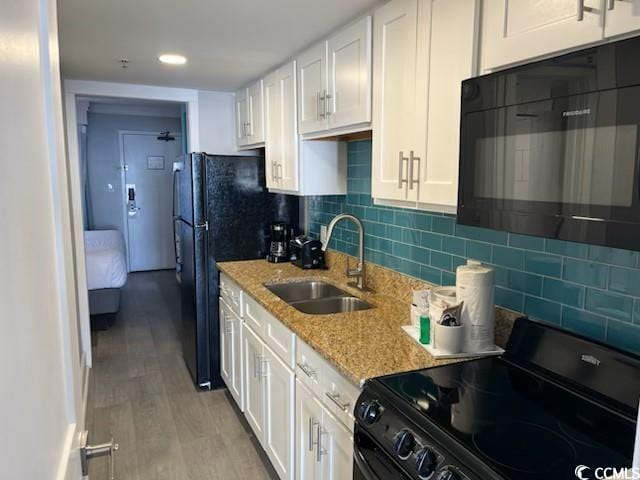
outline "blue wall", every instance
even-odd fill
[[[455,268],[471,257],[493,266],[496,271],[496,303],[502,306],[628,350],[640,352],[640,254],[636,252],[514,234],[456,224],[454,216],[373,205],[371,199],[371,141],[349,142],[348,149],[348,195],[311,197],[309,201],[309,226],[311,234],[319,238],[320,225],[326,225],[334,215],[344,212],[351,213],[364,220],[366,260],[435,284],[455,285]],[[354,226],[341,222],[329,247],[355,256],[357,247],[357,237]]]

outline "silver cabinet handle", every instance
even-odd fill
[[[331,107],[330,101],[333,97],[332,95],[327,92],[325,94],[325,100],[326,104],[325,109],[325,117],[328,118],[333,113],[331,110],[330,105]]]
[[[314,431],[317,425],[319,425],[319,422],[314,419],[316,418],[310,417],[309,416],[308,425],[309,432],[308,441],[308,449],[309,451],[313,451],[314,447],[317,443],[314,439]]]
[[[252,122],[247,121],[246,124],[248,132],[247,136],[251,136],[254,134],[253,129]]]
[[[246,122],[244,121],[242,121],[242,138],[245,138],[246,136]]]
[[[412,190],[414,184],[419,184],[420,180],[420,167],[421,161],[420,157],[414,156],[414,152],[410,150],[409,161],[408,159],[409,165],[409,189]],[[418,172],[417,179],[414,178],[414,163],[416,160],[418,163]]]
[[[320,117],[320,92],[316,92],[316,121],[319,121]]]
[[[317,440],[316,461],[321,463],[321,459],[322,455],[326,454],[327,450],[322,448],[322,435],[326,434],[327,433],[322,427],[319,423],[316,427],[317,435]]]
[[[306,375],[310,378],[315,378],[317,374],[316,370],[305,364],[302,364],[298,362],[297,365],[303,372]]]
[[[348,413],[350,404],[349,402],[341,402],[340,399],[340,394],[338,393],[334,393],[326,392],[326,396],[336,405],[342,410],[347,413]]]
[[[279,173],[277,179],[277,180],[282,181],[283,179],[283,167],[282,163],[279,163],[278,166]]]
[[[403,173],[403,165],[405,161],[409,163],[409,161],[408,157],[404,157],[402,151],[400,151],[399,154],[399,165],[398,184],[398,188],[403,188],[403,184],[408,182],[408,180],[404,178]],[[408,167],[407,165],[407,169],[408,171]]]
[[[583,0],[578,0],[577,5],[577,21],[583,21],[585,12],[594,13],[598,11],[598,9],[592,7],[588,7],[584,5],[585,1]]]
[[[326,90],[324,90],[322,94],[320,96],[320,104],[322,108],[322,110],[319,116],[324,119],[326,118]]]
[[[272,167],[272,179],[273,181],[277,181],[277,169],[278,165],[277,162],[273,161],[271,165]]]
[[[258,360],[258,356],[254,351],[253,356],[253,377],[256,378],[257,378],[258,374],[258,369],[257,364]]]

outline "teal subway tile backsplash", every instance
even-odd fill
[[[455,216],[375,205],[371,198],[371,141],[365,140],[348,143],[348,195],[309,197],[308,202],[309,212],[308,227],[311,234],[319,238],[320,226],[325,225],[338,213],[351,213],[364,220],[365,226],[365,256],[368,261],[435,284],[455,285],[455,269],[470,258],[490,264],[496,271],[496,304],[584,335],[640,354],[640,254],[636,252],[510,233],[455,224]],[[357,231],[351,223],[343,223],[336,228],[330,247],[349,254],[357,254]]]

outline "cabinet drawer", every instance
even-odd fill
[[[277,319],[266,311],[264,312],[265,324],[265,333],[264,338],[265,342],[287,365],[291,369],[295,369],[295,334],[291,331]]]
[[[220,296],[237,316],[241,318],[243,317],[242,301],[243,293],[239,286],[234,282],[225,274],[221,272],[220,277]]]
[[[317,396],[321,397],[323,394],[321,383],[324,372],[331,368],[324,358],[304,342],[298,338],[296,348],[296,377]]]
[[[360,389],[354,385],[341,374],[326,360],[318,353],[298,338],[296,348],[296,376],[305,386],[309,388],[330,412],[352,432],[354,417],[353,412],[357,398],[360,393]]]
[[[244,295],[243,302],[244,320],[258,335],[292,370],[295,365],[295,334],[286,327],[276,318],[260,305],[249,295]]]
[[[330,366],[324,377],[323,388],[323,401],[327,404],[328,408],[335,416],[339,420],[352,432],[354,424],[354,410],[357,399],[360,393],[359,389]]]

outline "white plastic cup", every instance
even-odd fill
[[[463,351],[464,339],[464,325],[454,326],[447,326],[440,324],[435,324],[435,330],[436,348],[444,353],[453,354],[461,353]]]

